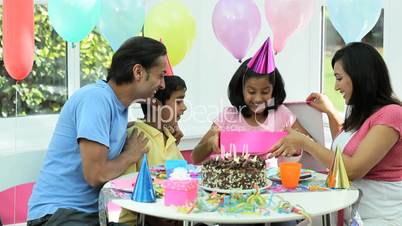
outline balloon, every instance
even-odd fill
[[[346,44],[347,43],[357,41],[361,41],[362,38],[374,27],[380,16],[382,7],[382,0],[369,0],[371,1],[363,0],[328,0],[327,3],[328,5],[329,17],[336,30],[337,30],[342,37]]]
[[[105,37],[114,51],[116,51],[125,40],[131,37],[139,34],[141,30],[144,23],[145,17],[145,9],[142,0],[102,0],[102,7],[99,24],[100,33]]]
[[[174,66],[180,63],[192,45],[193,41],[195,37],[196,29],[195,21],[189,10],[178,0],[165,0],[160,3],[151,9],[146,18],[144,28],[144,35],[157,40],[163,39],[163,42],[167,48],[168,53],[171,64]]]
[[[48,9],[49,19],[51,24],[56,31],[65,41],[72,42],[79,42],[88,35],[97,23],[99,19],[101,10],[101,0],[48,0]]]
[[[253,0],[220,0],[216,5],[213,11],[212,24],[215,35],[224,47],[237,59],[241,60],[246,54],[248,50],[253,43],[260,30],[261,24],[260,14],[256,5]]]
[[[22,80],[27,77],[32,69],[34,57],[34,0],[3,0],[3,21],[2,25],[3,35],[3,51],[5,68],[11,77],[16,80]]]
[[[269,24],[272,29],[274,38],[274,51],[277,53],[281,51],[284,47],[286,43],[288,37],[294,33],[298,29],[309,23],[312,16],[315,4],[315,0],[265,0],[265,12],[266,18]]]

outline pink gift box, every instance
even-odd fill
[[[272,146],[282,138],[286,136],[287,132],[283,131],[279,132],[261,131],[220,131],[220,147],[228,153],[231,149],[231,144],[235,149],[237,153],[242,153],[245,149],[243,148],[247,147],[249,154],[254,155],[262,155],[267,153]]]
[[[191,204],[195,202],[197,198],[198,185],[198,181],[195,179],[179,180],[175,180],[171,179],[173,180],[166,180],[163,182],[164,192],[164,204],[167,206],[172,205],[177,206],[181,206]]]

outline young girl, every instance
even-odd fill
[[[288,127],[294,128],[302,132],[307,134],[306,130],[300,125],[295,116],[288,108],[283,105],[286,95],[283,80],[279,72],[275,67],[272,53],[268,39],[254,57],[243,62],[232,77],[228,87],[228,96],[232,106],[224,109],[213,123],[211,128],[201,140],[192,153],[192,160],[196,163],[200,163],[214,152],[219,153],[218,140],[219,131],[261,131],[265,130],[270,131],[281,131]],[[262,64],[260,63],[262,58],[269,61]],[[299,161],[300,152],[297,158],[292,160]],[[277,161],[272,161],[269,163],[275,165]],[[292,156],[285,153],[286,158]]]

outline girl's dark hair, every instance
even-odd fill
[[[228,89],[228,97],[231,103],[243,116],[247,118],[252,116],[253,112],[249,109],[244,100],[243,89],[246,81],[251,78],[262,78],[267,77],[269,81],[273,87],[272,98],[274,98],[274,102],[273,106],[267,106],[264,111],[264,115],[268,115],[268,110],[272,109],[276,110],[284,101],[286,97],[286,94],[283,80],[279,72],[275,67],[275,70],[269,74],[259,74],[254,72],[247,67],[247,63],[251,60],[247,58],[239,67],[233,76],[229,84]]]
[[[401,105],[401,103],[394,95],[391,84],[387,67],[382,57],[375,48],[368,44],[360,42],[355,42],[349,44],[337,51],[332,59],[332,68],[334,68],[335,63],[339,61],[341,64],[344,70],[351,78],[353,89],[351,97],[349,101],[344,123],[342,128],[346,131],[357,130],[364,122],[367,118],[380,108],[386,105],[393,104]]]
[[[113,56],[111,65],[109,71],[108,69],[107,81],[114,80],[116,84],[121,85],[119,84],[129,83],[133,81],[132,70],[134,65],[139,64],[147,70],[156,64],[156,60],[161,56],[163,56],[167,54],[166,48],[162,43],[153,39],[145,37],[138,36],[130,38],[124,42],[114,54]]]
[[[170,98],[173,93],[173,92],[177,91],[182,90],[186,91],[187,88],[185,82],[181,77],[174,75],[170,76],[164,76],[165,88],[161,90],[160,88],[155,94],[154,97],[162,103],[162,105],[165,105],[166,101]],[[145,116],[147,115],[147,111],[148,103],[142,103],[141,106],[143,112]]]

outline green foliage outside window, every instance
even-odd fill
[[[0,67],[0,117],[15,117],[16,91],[18,94],[18,116],[59,113],[68,96],[67,91],[67,71],[66,44],[51,26],[48,20],[47,6],[42,4],[35,4],[35,57],[32,71],[24,80],[18,83],[8,75],[4,67],[2,48],[1,44],[0,49],[1,60]],[[112,54],[112,50],[99,34],[94,30],[86,39],[81,42],[81,84],[86,84],[106,77],[106,68],[109,67]],[[2,33],[0,29],[0,38],[2,41]],[[0,12],[2,15],[2,9],[0,6]]]

